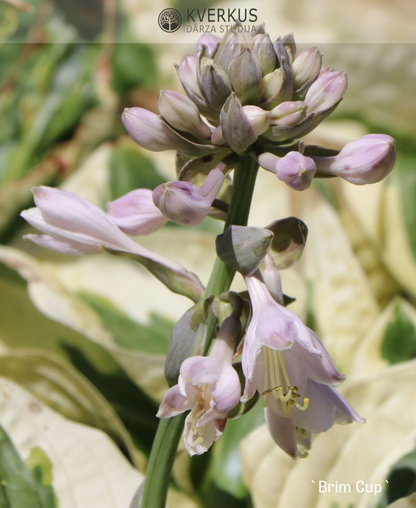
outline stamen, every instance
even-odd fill
[[[305,411],[309,406],[309,398],[304,398],[302,407],[300,404],[296,403],[296,408],[301,411]]]

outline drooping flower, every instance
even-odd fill
[[[208,357],[196,356],[188,358],[182,363],[178,380],[178,384],[170,388],[166,394],[160,406],[157,416],[161,418],[169,418],[190,410],[185,423],[184,438],[186,449],[191,456],[203,454],[223,434],[227,419],[227,415],[238,403],[242,392],[238,375],[232,364],[232,359],[239,327],[235,322],[234,318],[230,316],[223,323]]]
[[[119,229],[112,219],[99,208],[70,192],[44,186],[32,189],[36,207],[23,211],[20,215],[32,226],[41,231],[44,235],[28,234],[24,238],[50,250],[69,255],[94,254],[103,253],[107,250],[111,252],[131,254],[168,287],[173,291],[186,295],[195,300],[199,298],[204,289],[197,277],[179,264],[149,250],[138,244]]]
[[[258,157],[258,161],[261,166],[270,171],[275,173],[278,179],[284,182],[290,187],[295,190],[301,191],[309,188],[316,172],[316,166],[313,159],[305,156],[299,152],[293,151],[288,153],[283,157],[278,157],[270,153],[263,153]]]
[[[318,433],[326,431],[335,423],[363,422],[364,421],[332,387],[342,382],[346,378],[337,371],[328,353],[313,331],[306,327],[297,316],[274,300],[265,284],[259,271],[245,279],[253,308],[252,318],[245,336],[242,363],[246,384],[242,401],[250,400],[256,390],[263,396],[266,415],[266,422],[275,441],[285,452],[294,457],[302,454],[308,449],[310,433]],[[273,292],[280,295],[281,290]]]

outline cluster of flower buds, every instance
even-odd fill
[[[127,108],[122,115],[122,120],[129,134],[141,146],[152,151],[173,150],[180,152],[185,163],[195,159],[202,162],[205,156],[216,157],[219,162],[234,153],[238,155],[249,153],[266,169],[275,173],[277,178],[296,190],[307,190],[315,176],[339,176],[354,184],[376,183],[386,176],[394,165],[395,153],[394,141],[387,136],[368,136],[346,146],[338,156],[327,156],[327,150],[303,145],[297,141],[310,132],[339,105],[347,89],[346,73],[322,65],[322,55],[317,48],[310,48],[298,53],[294,37],[290,34],[272,41],[263,24],[250,33],[238,25],[221,38],[213,35],[204,34],[197,43],[195,52],[184,56],[176,69],[187,96],[171,91],[161,91],[158,98],[159,116],[141,108]],[[179,179],[192,181],[192,171],[188,171]],[[314,158],[308,154],[312,147]]]

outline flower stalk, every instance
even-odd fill
[[[143,493],[138,505],[133,505],[129,508],[164,508],[174,461],[178,445],[182,432],[186,415],[182,414],[175,417],[160,420],[149,459]],[[257,163],[250,156],[246,155],[240,158],[240,162],[234,171],[233,188],[230,206],[224,230],[231,225],[247,225],[258,167]],[[224,263],[217,257],[206,289],[203,298],[213,295],[217,296],[226,291],[230,288],[235,272],[232,268]],[[207,351],[214,336],[216,322],[216,318],[212,312],[207,324],[208,330]]]

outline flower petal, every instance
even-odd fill
[[[200,386],[204,384],[208,384],[215,383],[220,377],[222,366],[219,360],[215,358],[199,356],[194,356],[186,359],[182,364],[180,371],[180,377],[183,383],[188,383],[193,386]]]
[[[162,418],[168,418],[176,416],[182,413],[187,410],[191,409],[193,405],[193,400],[185,398],[180,392],[177,384],[169,389],[166,393],[157,413],[157,417]]]
[[[295,432],[295,426],[290,418],[284,418],[279,416],[272,412],[270,408],[266,408],[264,411],[265,419],[270,435],[278,446],[286,453],[294,459],[297,455],[297,444]]]

